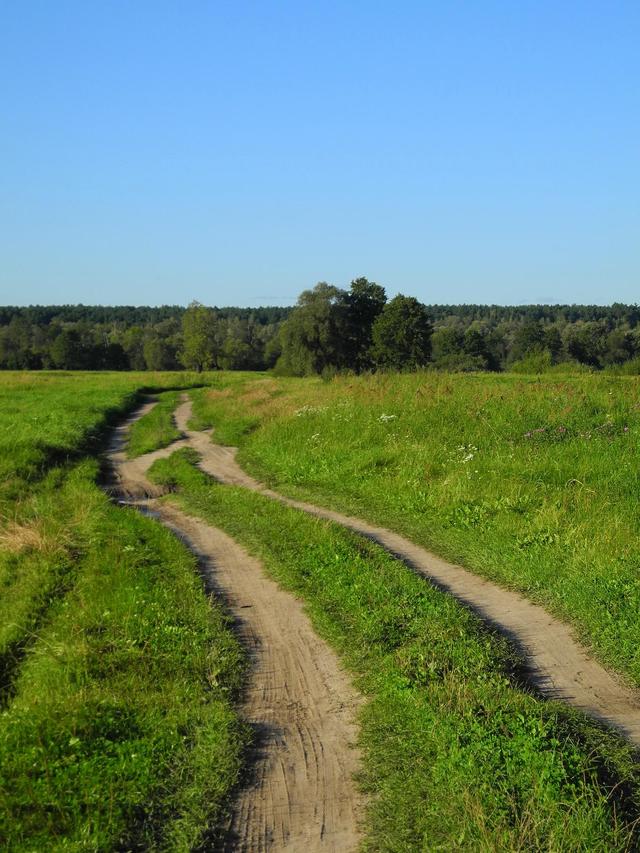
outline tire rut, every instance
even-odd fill
[[[356,715],[362,701],[330,648],[315,634],[299,600],[283,590],[264,573],[261,564],[225,533],[167,503],[156,500],[162,491],[147,479],[146,472],[154,460],[168,456],[178,448],[192,443],[190,435],[168,447],[129,461],[124,453],[130,425],[154,406],[150,401],[141,407],[115,431],[106,455],[113,473],[108,488],[112,495],[156,517],[186,543],[200,559],[202,570],[211,589],[222,598],[233,617],[240,640],[247,651],[251,666],[240,712],[256,734],[244,780],[233,805],[230,819],[213,849],[224,851],[299,851],[336,853],[355,850],[360,842],[359,826],[363,803],[353,779],[361,764],[355,744],[357,737]]]

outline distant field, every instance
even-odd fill
[[[239,380],[224,390],[195,391],[197,423],[216,426],[216,441],[240,445],[240,460],[250,472],[284,492],[358,514],[391,527],[494,580],[519,589],[571,622],[602,659],[640,684],[640,472],[637,459],[640,439],[640,380],[596,375],[533,378],[513,375],[447,375],[427,373],[336,378],[332,381],[283,379]]]

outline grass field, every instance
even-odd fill
[[[606,661],[638,680],[638,571],[634,456],[640,432],[640,387],[633,378],[404,375],[336,379],[328,382],[233,374],[15,374],[0,374],[0,845],[7,850],[193,850],[210,844],[241,766],[248,735],[234,709],[243,678],[244,658],[221,608],[204,594],[193,556],[155,521],[110,503],[98,486],[98,451],[110,426],[133,406],[144,388],[160,392],[160,404],[134,428],[134,455],[166,445],[176,436],[171,414],[181,388],[209,383],[193,390],[195,427],[216,426],[216,440],[240,445],[243,465],[283,491],[370,517],[537,599],[572,621]],[[368,701],[362,713],[363,787],[372,795],[365,845],[368,850],[634,850],[638,845],[640,770],[636,757],[620,739],[558,705],[537,700],[519,685],[519,663],[504,640],[486,630],[474,616],[372,544],[338,528],[243,490],[215,485],[194,468],[188,450],[155,465],[154,477],[174,483],[185,509],[223,528],[261,558],[270,573],[304,600],[317,631],[338,651]]]
[[[640,684],[640,537],[638,445],[640,438],[640,383],[637,378],[594,375],[533,378],[510,375],[448,375],[427,373],[319,380],[241,380],[221,391],[194,391],[196,424],[216,426],[217,441],[241,446],[239,459],[250,472],[289,495],[306,498],[380,522],[500,583],[518,589],[574,624],[581,637],[608,664]]]
[[[364,751],[363,787],[373,797],[366,828],[365,849],[378,851],[439,850],[527,851],[629,850],[637,843],[637,818],[640,813],[640,770],[626,745],[560,705],[537,700],[517,685],[518,663],[505,640],[483,628],[479,620],[450,597],[433,588],[379,548],[338,527],[242,489],[217,485],[190,464],[196,460],[191,450],[181,450],[154,465],[150,476],[179,489],[176,499],[185,510],[219,526],[261,558],[271,575],[305,601],[317,631],[337,649],[369,701],[362,715],[360,741]]]
[[[7,374],[0,376],[0,457],[3,466],[2,519],[0,530],[0,703],[0,845],[10,851],[150,849],[191,850],[214,825],[237,775],[246,734],[237,717],[232,702],[242,680],[243,656],[218,605],[206,599],[193,556],[159,525],[133,511],[113,507],[96,484],[99,469],[94,454],[109,423],[130,408],[141,386],[167,387],[192,384],[185,375],[34,375]]]

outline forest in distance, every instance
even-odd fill
[[[323,282],[302,293],[294,307],[220,308],[201,305],[152,307],[63,305],[63,306],[0,307],[0,370],[160,370],[193,369],[260,370],[275,369],[276,374],[301,376],[349,371],[360,372],[383,369],[408,370],[425,367],[454,371],[500,371],[545,372],[556,369],[610,370],[630,374],[640,373],[640,308],[636,305],[425,305],[413,297],[400,295],[388,300],[384,288],[364,278],[356,278],[346,290]]]

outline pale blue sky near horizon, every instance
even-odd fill
[[[639,2],[531,2],[321,2],[129,2],[83,3],[73,0],[0,1],[0,304],[186,304],[194,298],[211,305],[293,304],[298,294],[322,279],[343,287],[360,275],[429,303],[640,302],[640,6]]]

